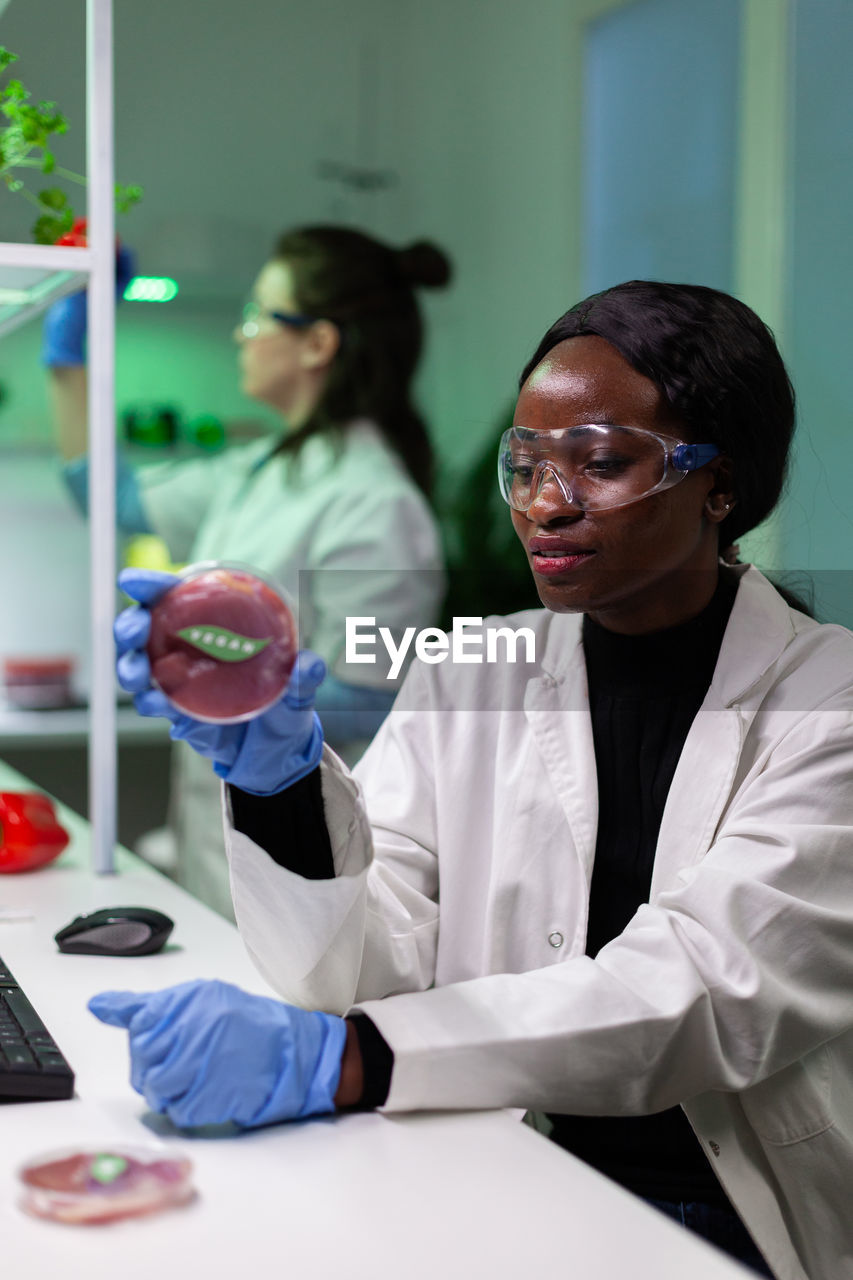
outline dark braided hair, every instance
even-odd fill
[[[284,438],[279,450],[297,454],[308,436],[343,430],[351,419],[365,417],[373,420],[421,489],[429,496],[433,478],[433,454],[426,426],[413,400],[412,384],[423,346],[423,325],[415,293],[416,287],[443,288],[450,280],[453,268],[444,252],[429,241],[417,241],[398,250],[363,232],[348,227],[319,225],[297,228],[280,236],[273,257],[287,263],[292,273],[295,301],[301,312],[333,321],[341,331],[341,346],[333,362],[319,404],[301,428]]]

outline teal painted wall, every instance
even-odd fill
[[[787,102],[771,117],[746,118],[741,44],[748,0],[639,0],[591,25],[585,49],[584,218],[583,280],[589,291],[635,276],[700,282],[736,292],[754,263],[742,258],[745,219],[755,242],[755,212],[738,189],[739,166],[747,152],[753,161],[749,198],[765,211],[766,236],[782,235],[783,251],[762,283],[761,297],[779,299],[777,313],[766,317],[777,329],[798,396],[799,422],[788,487],[779,508],[768,561],[809,598],[819,618],[853,624],[853,327],[850,300],[853,295],[853,83],[849,70],[853,53],[853,7],[848,0],[790,0],[760,14],[762,21],[788,23]],[[750,63],[750,93],[772,97],[776,71],[770,52]],[[775,189],[772,165],[763,173],[761,164],[780,136],[786,157],[786,191]]]
[[[810,569],[815,581],[818,607],[828,616],[853,626],[853,302],[853,81],[850,71],[853,48],[853,7],[848,0],[797,0],[794,11],[792,54],[792,135],[790,192],[789,361],[799,400],[798,443],[784,528],[785,559],[794,567]]]
[[[584,287],[588,293],[634,277],[706,284],[731,291],[732,276],[740,0],[644,0],[593,22],[586,43],[584,158]]]

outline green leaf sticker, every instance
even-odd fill
[[[240,662],[245,661],[257,655],[271,642],[271,638],[255,638],[247,637],[221,627],[199,624],[179,630],[178,636],[207,655],[224,662]]]
[[[123,1157],[111,1154],[102,1153],[93,1157],[90,1167],[90,1175],[96,1182],[106,1185],[112,1183],[128,1169],[128,1161]]]

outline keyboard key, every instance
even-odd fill
[[[0,960],[0,1098],[3,1102],[39,1099],[67,1099],[73,1095],[74,1074],[35,1009],[6,966]]]
[[[54,1043],[48,1046],[36,1046],[32,1051],[35,1058],[38,1062],[60,1060],[64,1060],[62,1055]]]
[[[5,998],[7,1006],[18,1022],[25,1035],[37,1032],[46,1032],[44,1025],[27,998],[21,989],[6,991]]]
[[[13,1068],[24,1066],[35,1066],[35,1059],[32,1053],[24,1046],[5,1045],[3,1050],[4,1056],[9,1065]]]

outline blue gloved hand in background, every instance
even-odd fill
[[[155,1112],[164,1113],[180,1128],[232,1122],[247,1128],[334,1111],[346,1038],[345,1020],[319,1012],[307,1012],[270,998],[255,996],[225,982],[196,980],[152,993],[109,991],[95,995],[87,1006],[103,1023],[128,1029],[131,1060],[131,1084]]]
[[[41,362],[48,367],[81,365],[86,363],[85,348],[87,325],[87,293],[85,289],[59,299],[47,310],[43,325]],[[135,254],[125,246],[119,246],[116,255],[116,296],[119,301],[135,272]]]
[[[117,674],[121,687],[134,695],[134,705],[141,715],[167,717],[172,723],[171,738],[184,740],[201,755],[211,759],[215,772],[228,783],[257,795],[274,794],[293,784],[315,769],[322,755],[323,731],[314,707],[315,692],[325,675],[325,664],[319,656],[307,650],[300,651],[287,688],[279,702],[248,723],[218,725],[200,722],[178,711],[162,692],[152,687],[150,665],[144,649],[150,632],[150,605],[180,579],[173,574],[141,569],[125,569],[119,576],[119,586],[143,607],[124,610],[113,624],[118,653]]]

